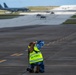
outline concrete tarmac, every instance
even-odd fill
[[[37,75],[76,75],[76,25],[52,25],[46,26],[48,25],[43,26],[45,25],[39,26],[39,25],[37,26],[30,26],[20,27],[8,28],[4,28],[0,29],[0,75],[30,75],[31,74],[27,72],[25,73],[23,74],[23,72],[25,72],[27,67],[28,67],[27,54],[27,48],[28,44],[32,41],[40,40],[44,40],[45,41],[45,45],[41,50],[43,54],[44,58],[45,69],[45,73],[40,73]],[[36,75],[36,73],[32,73],[31,75]]]

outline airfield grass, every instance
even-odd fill
[[[22,16],[24,15],[14,14],[0,14],[0,19],[10,19],[20,17],[18,16]]]
[[[27,7],[32,11],[39,11],[50,10],[55,8],[59,6],[29,6],[31,7]]]
[[[0,10],[0,19],[10,19],[15,18],[20,16],[24,16],[23,15],[19,15],[20,12],[7,13],[5,12],[10,12],[5,10]]]
[[[4,14],[5,10],[0,10],[0,14]]]
[[[73,15],[70,19],[66,20],[63,24],[76,24],[76,15]]]
[[[70,18],[76,18],[76,15],[74,15]]]
[[[62,24],[76,24],[76,19],[69,19]]]

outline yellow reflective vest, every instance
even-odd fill
[[[40,51],[36,46],[35,44],[34,49],[32,53],[30,53],[29,62],[31,64],[38,62],[43,61],[43,57],[41,52]]]

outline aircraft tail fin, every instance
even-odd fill
[[[9,7],[5,4],[7,3],[4,3],[4,8],[8,8]]]
[[[2,9],[3,8],[1,4],[0,5],[0,9]]]

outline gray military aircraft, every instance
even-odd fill
[[[28,8],[10,8],[5,4],[7,3],[3,3],[4,5],[4,7],[2,7],[1,3],[0,6],[0,10],[7,10],[13,12],[24,11],[22,12],[27,11],[25,12],[30,11]]]

